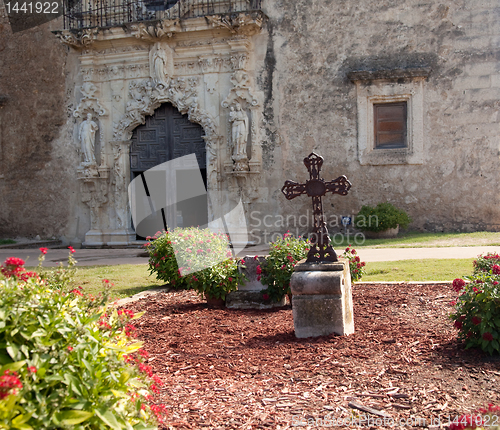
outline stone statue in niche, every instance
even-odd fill
[[[82,121],[79,128],[79,141],[80,141],[84,156],[84,163],[88,165],[96,165],[95,150],[95,146],[96,132],[98,129],[98,125],[92,119],[92,114],[88,112],[86,120]]]
[[[166,87],[168,87],[171,77],[173,74],[173,60],[170,54],[171,48],[167,46],[164,47],[159,41],[151,48],[150,55],[150,75],[155,85],[161,84]]]
[[[240,103],[236,103],[235,106],[230,108],[229,121],[231,124],[231,134],[233,150],[232,158],[235,163],[234,170],[237,171],[248,171],[247,143],[249,127],[249,121],[246,112],[242,110]]]

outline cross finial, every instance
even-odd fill
[[[309,251],[306,262],[338,261],[337,256],[331,245],[327,229],[322,206],[322,198],[328,192],[334,194],[347,195],[351,185],[345,176],[341,176],[330,182],[325,182],[320,176],[320,172],[324,158],[313,152],[308,157],[304,158],[304,163],[308,170],[311,178],[304,184],[300,184],[294,181],[287,180],[283,186],[282,191],[286,198],[290,200],[305,193],[312,198],[313,207],[314,229],[314,234],[311,241],[312,245]]]

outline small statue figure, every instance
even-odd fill
[[[84,162],[90,165],[96,165],[95,150],[95,136],[98,129],[98,125],[92,120],[92,113],[87,113],[87,119],[82,122],[79,128],[79,140],[81,144],[84,156]]]
[[[236,172],[243,172],[249,170],[247,151],[248,128],[248,117],[245,111],[243,111],[240,104],[236,102],[235,107],[230,107],[229,121],[232,125],[231,131],[232,145],[232,158],[235,164],[233,170]]]
[[[242,109],[240,104],[236,103],[235,107],[230,107],[229,120],[232,124],[232,134],[233,154],[233,158],[235,161],[239,161],[247,157],[247,153],[248,123],[248,118],[246,113]]]
[[[155,85],[162,84],[167,88],[171,77],[173,73],[173,66],[169,60],[169,52],[167,52],[168,46],[163,47],[158,41],[151,50],[150,53],[150,74],[153,81]]]

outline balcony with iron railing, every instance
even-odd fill
[[[249,13],[261,10],[261,0],[127,0],[69,0],[64,2],[64,30],[74,30],[90,28],[107,28],[120,26],[130,23],[135,23],[143,21],[154,21],[168,19],[184,19],[202,17],[210,15],[240,13]]]

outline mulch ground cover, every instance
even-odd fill
[[[137,323],[137,336],[145,343],[144,348],[150,353],[149,363],[164,383],[157,400],[165,404],[169,411],[167,422],[161,429],[242,429],[335,428],[447,428],[450,420],[491,403],[500,404],[500,357],[490,357],[477,350],[466,350],[456,339],[456,330],[448,317],[452,309],[450,302],[456,297],[450,285],[370,285],[356,284],[353,288],[355,334],[344,337],[333,335],[319,338],[295,339],[291,306],[271,310],[242,310],[212,309],[192,291],[159,293],[128,305],[129,309],[147,312]]]

